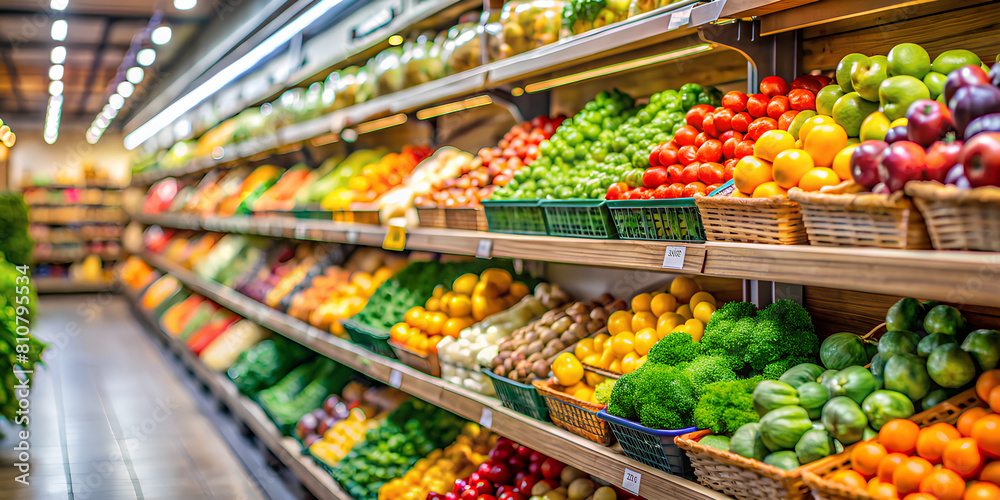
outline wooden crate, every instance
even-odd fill
[[[458,208],[447,208],[443,209],[445,222],[445,227],[452,229],[468,230],[473,231],[488,231],[488,224],[484,209],[481,207],[462,207]]]
[[[1000,187],[983,187],[967,190],[962,190],[955,186],[941,184],[934,182],[917,182],[911,181],[905,185],[905,192],[912,197],[916,205],[926,220],[933,247],[940,250],[965,250],[1000,251]]]
[[[442,228],[446,227],[445,216],[444,209],[433,207],[417,207],[418,220],[421,227]]]
[[[924,219],[911,200],[899,192],[890,195],[869,193],[831,192],[808,192],[793,187],[788,194],[789,199],[801,204],[802,216],[810,244],[828,246],[868,246],[903,249],[930,249],[931,245]],[[852,181],[846,189],[856,189]]]
[[[734,198],[727,196],[715,196],[711,197],[696,197],[695,201],[701,214],[707,239],[712,241],[789,245],[794,244],[804,244],[808,242],[800,204],[785,197],[757,198]]]

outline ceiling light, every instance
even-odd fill
[[[58,19],[53,22],[51,29],[51,39],[58,41],[64,41],[67,35],[68,31],[68,24],[66,20],[62,19]]]
[[[136,67],[129,68],[126,72],[126,80],[133,84],[137,85],[143,81],[144,75],[144,71],[141,67],[135,66]]]
[[[151,34],[151,40],[153,44],[158,45],[163,45],[168,43],[171,39],[172,35],[172,31],[170,27],[166,26],[161,26],[154,29]]]
[[[139,51],[137,55],[137,62],[142,66],[150,66],[155,60],[156,55],[155,50],[148,48]]]
[[[66,57],[66,48],[63,46],[57,46],[52,49],[50,59],[53,64],[64,64]]]
[[[50,5],[51,9],[59,11],[65,10],[68,6],[69,0],[51,0]]]
[[[120,110],[124,106],[125,100],[122,96],[116,93],[111,95],[109,99],[109,103],[112,109],[116,110]]]
[[[50,80],[61,80],[64,75],[64,66],[58,64],[51,66],[49,72],[49,76]]]
[[[131,97],[134,91],[134,87],[129,81],[124,81],[119,83],[116,90],[122,97],[126,98]]]
[[[62,81],[56,81],[50,82],[49,91],[51,96],[57,96],[61,95],[64,89],[64,85]]]
[[[340,4],[344,0],[321,0],[321,1],[228,66],[218,72],[191,92],[178,99],[152,118],[138,127],[124,139],[124,146],[131,151],[148,140],[216,92],[247,72],[322,16]]]
[[[198,0],[174,0],[174,7],[179,10],[187,10],[191,9],[196,6]]]
[[[106,127],[109,122],[109,119],[107,118],[102,114],[103,115],[99,115],[97,119],[95,120],[95,124],[98,128],[102,128]]]

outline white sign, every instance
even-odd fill
[[[303,226],[296,226],[294,230],[294,238],[297,239],[304,239],[306,235],[306,228]]]
[[[686,251],[686,247],[682,246],[666,246],[662,267],[666,269],[683,269],[684,267]]]
[[[493,242],[492,240],[485,239],[479,241],[477,248],[476,255],[477,258],[486,259],[491,259],[491,254],[492,250]]]
[[[390,373],[389,381],[389,385],[397,389],[399,389],[401,385],[402,379],[402,373],[394,369]]]
[[[674,30],[689,23],[691,12],[693,6],[688,6],[688,7],[680,11],[672,13],[669,22],[667,30]]]
[[[347,243],[352,244],[357,244],[359,237],[359,232],[356,230],[349,230],[346,234],[346,239]]]
[[[639,495],[639,489],[641,478],[641,474],[625,467],[624,473],[622,487],[625,490],[635,495]]]
[[[491,430],[493,414],[492,413],[492,409],[484,407],[482,411],[481,417],[479,422],[481,426]]]

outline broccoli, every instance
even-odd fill
[[[654,405],[645,405],[642,409],[639,414],[640,423],[646,427],[656,429],[678,429],[686,427],[682,418],[674,411],[662,406]]]
[[[771,380],[776,380],[787,370],[792,367],[802,363],[811,363],[815,360],[811,358],[798,357],[792,356],[794,357],[785,358],[771,363],[764,367],[761,374],[764,379]]]
[[[756,319],[755,333],[742,358],[754,371],[763,371],[766,366],[774,362],[794,357],[803,358],[807,361],[814,360],[818,352],[819,342],[808,314],[801,306],[784,298],[763,309]]]
[[[607,379],[599,384],[595,387],[595,399],[599,404],[606,405],[615,384],[615,380],[611,379]]]
[[[648,362],[656,364],[669,365],[675,365],[691,361],[699,355],[701,350],[700,344],[694,343],[691,335],[683,332],[674,332],[669,334],[654,344],[647,354]]]
[[[742,425],[758,421],[758,416],[754,410],[752,400],[753,391],[762,378],[754,377],[749,379],[717,382],[706,386],[700,399],[694,410],[694,417],[695,425],[701,429],[708,429],[715,433],[730,436]]]
[[[691,417],[696,401],[693,385],[684,372],[682,367],[678,367],[647,363],[638,370],[639,374],[635,384],[636,396],[633,398],[640,420],[644,412],[648,415],[660,415],[660,413],[651,413],[650,407],[657,407],[675,413],[682,424],[691,421]],[[652,427],[645,422],[641,422],[645,425]]]
[[[640,369],[621,376],[614,384],[608,399],[607,406],[607,412],[612,415],[632,420],[636,419],[637,415],[634,399],[636,380],[643,369],[640,366]]]
[[[703,356],[695,359],[687,365],[684,369],[685,374],[694,386],[696,394],[701,394],[705,386],[712,383],[722,381],[732,381],[738,378],[732,366],[742,367],[742,362],[738,359],[727,356],[717,355],[710,356]]]

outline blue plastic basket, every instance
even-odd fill
[[[647,428],[635,422],[608,414],[604,409],[597,413],[597,417],[609,423],[615,436],[620,443],[626,456],[647,465],[671,474],[691,480],[695,480],[694,472],[687,454],[674,444],[674,437],[696,431],[696,427],[692,427],[670,430],[660,430]]]

